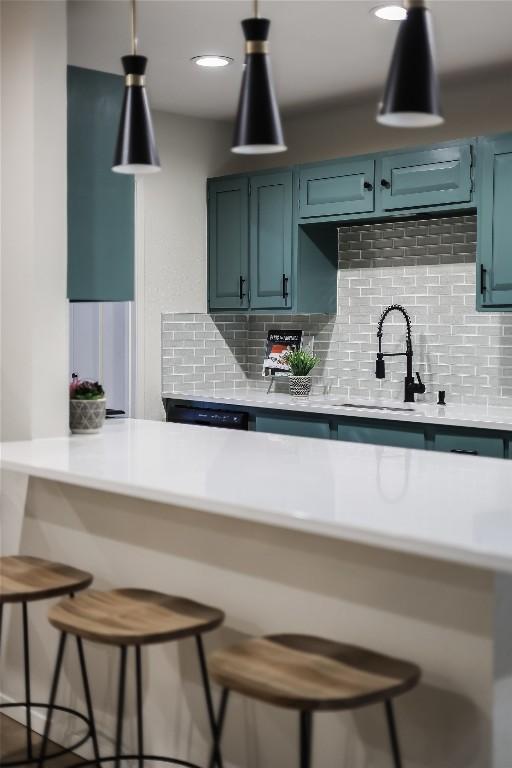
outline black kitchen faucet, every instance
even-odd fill
[[[417,382],[415,381],[412,371],[412,361],[413,355],[411,331],[411,323],[409,315],[403,306],[395,304],[387,307],[383,312],[379,321],[377,335],[379,342],[379,350],[377,354],[376,367],[376,378],[381,379],[385,379],[385,366],[384,357],[393,356],[406,356],[407,362],[406,376],[404,381],[405,387],[404,402],[415,402],[415,394],[421,394],[425,393],[425,386],[422,382],[419,373],[416,371]],[[407,328],[406,341],[406,351],[399,353],[382,353],[382,347],[383,325],[386,318],[393,311],[399,311],[404,316]]]

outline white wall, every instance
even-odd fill
[[[2,353],[1,410],[2,440],[66,434],[68,426],[67,375],[67,307],[66,292],[67,246],[66,200],[67,190],[66,157],[66,5],[58,0],[39,0],[35,2],[20,0],[3,0],[1,5],[2,121],[2,178],[1,349]]]
[[[206,306],[206,177],[224,173],[229,159],[229,143],[231,136],[231,126],[220,122],[183,117],[162,112],[154,112],[155,129],[162,167],[161,173],[138,179],[136,197],[137,282],[136,297],[137,356],[136,412],[139,417],[162,420],[160,364],[161,360],[160,325],[162,311],[205,312]]]
[[[284,121],[285,138],[288,146],[288,152],[278,155],[235,161],[230,166],[234,171],[263,167],[280,166],[380,151],[407,146],[413,146],[466,137],[512,131],[512,101],[510,97],[511,67],[471,75],[443,83],[442,90],[445,118],[445,123],[437,128],[414,130],[387,128],[376,123],[375,116],[379,93],[367,94],[356,100],[325,108],[314,108],[305,113],[288,117]]]

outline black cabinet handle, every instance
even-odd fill
[[[286,300],[289,294],[288,293],[288,282],[289,278],[283,272],[282,279],[282,296],[283,300]]]
[[[450,452],[456,454],[460,454],[471,455],[475,456],[479,455],[478,451],[476,450],[453,449],[452,449]]]
[[[487,270],[486,269],[482,264],[480,267],[480,290],[482,295],[486,293],[487,288],[486,281]]]
[[[382,179],[381,182],[381,186],[386,189],[390,189],[391,187],[391,183],[387,180],[386,179]]]
[[[241,302],[245,296],[244,289],[245,277],[244,279],[242,275],[240,275],[239,282],[239,296]]]
[[[370,182],[366,181],[365,180],[363,187],[364,185],[364,189],[368,191],[372,191],[373,190],[373,186]]]

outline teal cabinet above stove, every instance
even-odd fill
[[[469,143],[456,146],[395,154],[383,157],[381,162],[380,197],[380,204],[383,211],[389,211],[430,206],[440,206],[458,203],[469,203],[472,198],[472,152]]]
[[[475,140],[468,140],[403,151],[397,151],[301,166],[296,169],[299,220],[311,222],[315,220],[341,222],[391,218],[398,215],[403,216],[438,210],[440,214],[454,210],[463,211],[474,207],[473,163]]]
[[[375,181],[375,159],[362,159],[343,160],[322,164],[301,166],[298,171],[298,199],[299,217],[306,218],[321,216],[336,216],[360,213],[370,213],[374,211],[375,205],[374,185]]]

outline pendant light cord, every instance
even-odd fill
[[[259,18],[259,0],[254,0],[254,16],[255,18]]]
[[[137,55],[138,40],[137,39],[137,28],[136,23],[137,25],[136,8],[136,0],[131,0],[131,11],[132,33],[132,55]]]

